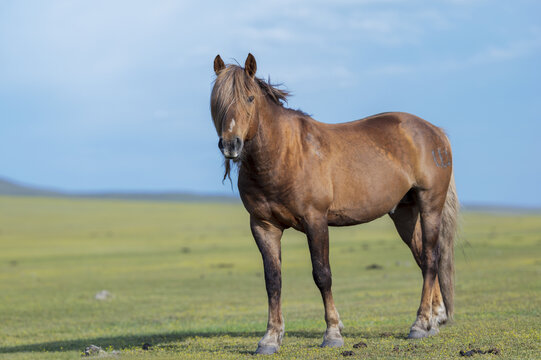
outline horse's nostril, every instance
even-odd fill
[[[242,140],[238,137],[236,137],[235,140],[235,146],[238,150],[242,145]]]
[[[242,149],[243,145],[243,140],[238,137],[234,137],[229,139],[220,138],[218,142],[218,146],[223,155],[229,158],[233,158],[237,157],[240,153]]]

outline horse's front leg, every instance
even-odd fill
[[[281,238],[283,230],[265,221],[254,219],[252,216],[250,222],[252,233],[263,258],[266,288],[268,297],[268,321],[267,330],[265,334],[258,344],[256,354],[271,354],[275,353],[279,350],[284,332],[284,322],[281,310]]]
[[[308,240],[311,257],[313,272],[312,270],[314,280],[321,293],[325,309],[325,318],[327,327],[321,347],[338,347],[343,346],[344,342],[341,333],[343,326],[335,306],[331,289],[332,283],[332,278],[329,260],[329,237],[327,220],[325,216],[314,216],[310,219],[306,219],[305,230]]]

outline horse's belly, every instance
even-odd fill
[[[366,180],[363,182],[353,183],[335,188],[334,198],[328,212],[328,224],[334,226],[343,226],[352,225],[369,222],[391,212],[410,189],[412,184],[404,177],[395,175],[390,172],[385,181],[376,181],[370,182]]]
[[[328,224],[331,226],[347,226],[360,224],[369,222],[378,218],[390,212],[395,205],[388,207],[381,207],[381,209],[377,211],[372,210],[368,211],[365,209],[359,208],[355,209],[351,209],[329,210],[327,218],[328,218]]]

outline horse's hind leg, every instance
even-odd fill
[[[432,316],[432,305],[433,293],[436,288],[437,275],[439,262],[439,232],[441,224],[442,211],[445,201],[446,191],[439,192],[434,189],[428,190],[418,190],[417,197],[420,214],[420,219],[422,238],[421,266],[423,277],[423,285],[420,305],[417,314],[417,318],[410,330],[408,338],[422,338],[437,333],[437,323],[436,318]]]
[[[434,286],[432,300],[432,320],[431,318],[432,323],[436,325],[431,327],[430,333],[434,334],[438,332],[438,326],[446,323],[448,319],[446,310],[440,288],[438,277],[436,275],[436,280]]]
[[[310,251],[313,270],[313,278],[321,293],[325,309],[325,319],[327,327],[321,347],[338,347],[343,346],[344,342],[341,333],[343,326],[335,306],[331,289],[332,283],[332,278],[329,260],[329,240],[328,225],[326,217],[317,215],[305,220],[305,232],[308,238],[308,242]]]
[[[268,321],[267,330],[265,334],[258,344],[256,354],[271,354],[275,353],[279,350],[284,332],[284,322],[281,310],[281,243],[282,230],[267,222],[261,221],[251,218],[250,222],[252,233],[260,251],[263,259],[266,287],[268,298]]]
[[[422,269],[422,234],[419,210],[415,194],[409,193],[393,212],[389,214],[395,225],[400,236],[410,249],[418,266]],[[432,312],[430,322],[436,324],[430,328],[429,335],[435,335],[438,331],[437,325],[446,322],[447,317],[440,289],[438,280],[436,275],[432,296]]]

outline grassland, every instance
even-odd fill
[[[249,232],[247,214],[240,204],[191,204],[42,198],[0,197],[0,359],[78,359],[89,344],[99,345],[108,352],[101,355],[121,358],[216,359],[250,358],[266,326],[266,297],[260,256]],[[286,334],[281,351],[275,358],[322,359],[344,358],[341,352],[352,349],[354,355],[346,358],[383,359],[389,358],[436,359],[460,358],[459,350],[498,348],[500,355],[476,354],[474,358],[507,359],[532,359],[540,357],[541,344],[541,215],[497,215],[466,213],[463,217],[461,238],[456,247],[457,278],[455,323],[443,328],[439,336],[418,341],[404,340],[413,321],[420,296],[421,275],[407,248],[398,238],[390,221],[385,219],[361,226],[331,230],[331,256],[335,299],[345,326],[345,347],[341,349],[322,349],[318,347],[324,331],[323,309],[318,291],[312,281],[308,250],[304,236],[293,231],[286,231],[283,241],[283,309],[286,322]],[[107,290],[114,296],[103,302],[93,297],[101,290]],[[363,341],[367,348],[352,348],[353,344]],[[366,269],[371,264],[381,265],[383,269]],[[150,350],[142,350],[143,343],[151,344]]]

